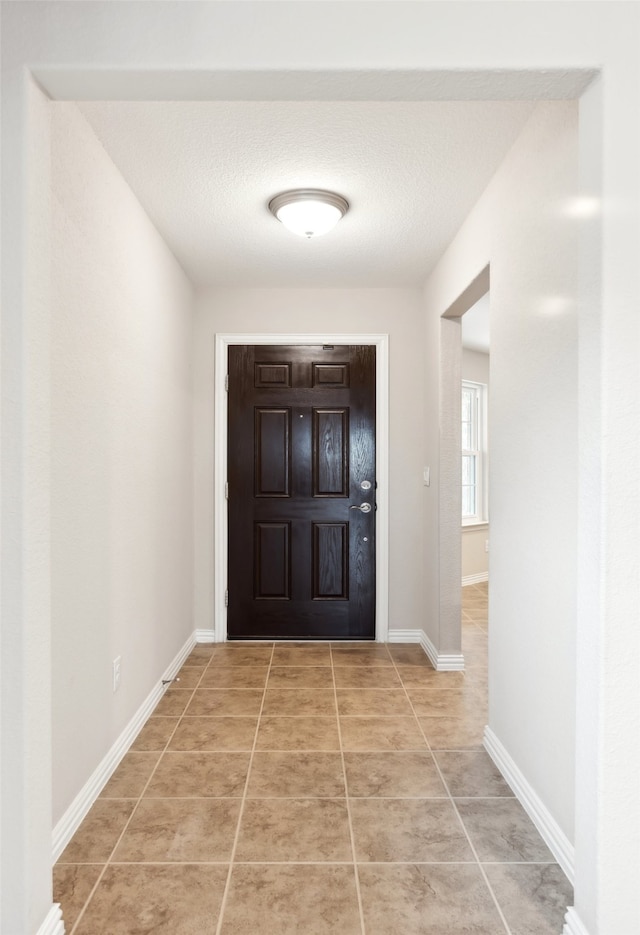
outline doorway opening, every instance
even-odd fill
[[[441,317],[440,352],[440,608],[440,646],[459,656],[461,668],[464,664],[462,653],[462,563],[461,506],[462,474],[462,434],[461,423],[463,366],[462,317],[488,294],[490,277],[488,264]],[[486,495],[485,506],[478,505],[481,510],[486,510]],[[477,495],[482,498],[482,491]]]
[[[490,370],[490,299],[488,291],[474,306],[462,316],[461,336],[462,340],[462,361],[461,366],[462,388],[461,426],[462,474],[462,587],[488,582],[489,568],[489,430]]]
[[[490,295],[488,291],[462,316],[461,325],[462,352],[461,365],[462,388],[461,427],[462,513],[461,547],[462,621],[462,649],[468,674],[473,676],[475,684],[488,685],[488,626],[489,550],[490,533],[489,518],[489,408],[490,386]]]

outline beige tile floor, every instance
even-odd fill
[[[435,673],[419,646],[392,644],[231,644],[195,647],[180,675],[180,684],[167,692],[54,868],[55,897],[63,906],[67,934],[80,935],[245,935],[554,935],[560,933],[572,890],[556,863],[481,745],[487,705],[487,585],[463,588],[463,645],[468,663],[466,673]]]

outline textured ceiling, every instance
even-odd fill
[[[263,102],[85,102],[77,104],[154,223],[194,283],[199,286],[412,286],[421,285],[491,178],[532,111],[532,102],[504,101],[482,102]],[[267,201],[279,191],[297,187],[329,188],[345,195],[352,209],[330,235],[309,241],[291,234],[268,213]]]

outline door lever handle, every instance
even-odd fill
[[[365,502],[360,505],[356,505],[350,506],[349,510],[359,510],[363,513],[370,513],[372,508],[370,503]]]

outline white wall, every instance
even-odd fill
[[[417,289],[223,289],[208,291],[199,296],[194,339],[195,357],[195,612],[196,628],[213,629],[213,530],[214,516],[213,493],[214,424],[213,374],[215,333],[343,333],[390,333],[390,492],[390,568],[389,629],[422,628],[421,588],[423,557],[421,517],[416,505],[422,499],[423,377],[423,323],[421,292]]]
[[[462,580],[470,576],[487,575],[489,568],[489,555],[485,548],[485,543],[489,538],[489,523],[478,526],[462,526]],[[463,348],[461,366],[462,379],[483,384],[489,387],[489,355],[487,354]],[[484,466],[488,471],[489,452]]]
[[[541,103],[426,285],[425,296],[429,334],[438,329],[440,316],[487,262],[491,263],[491,458],[490,491],[492,538],[490,594],[490,726],[568,838],[573,839],[574,816],[576,623],[578,344],[576,297],[577,224],[566,217],[566,208],[577,189],[577,109],[575,103]]]
[[[462,379],[483,384],[489,386],[490,372],[490,355],[462,347],[462,360],[461,364],[462,372]]]
[[[484,523],[479,525],[462,527],[462,585],[473,583],[464,579],[477,577],[477,581],[487,579],[489,566],[489,554],[484,544],[489,540],[489,525]]]
[[[52,533],[53,739],[53,818],[57,822],[192,632],[192,417],[191,362],[192,328],[191,288],[182,271],[74,104],[54,104],[52,125],[53,263],[51,389],[52,448],[51,485]],[[112,692],[112,659],[121,654],[121,689]]]

